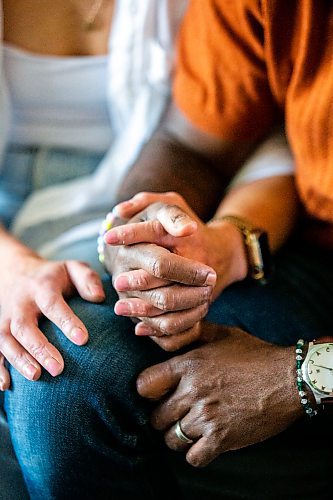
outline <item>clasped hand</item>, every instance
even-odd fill
[[[198,218],[180,195],[171,193],[140,193],[128,201],[120,204],[116,207],[118,215],[129,222],[113,228],[106,234],[106,264],[113,277],[113,283],[120,299],[115,306],[115,313],[138,319],[135,329],[136,335],[148,335],[165,350],[173,351],[201,337],[200,320],[206,316],[210,303],[228,284],[243,278],[246,269],[238,264],[244,251],[242,241],[238,231],[227,223],[222,232],[205,224]]]

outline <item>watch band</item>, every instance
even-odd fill
[[[248,220],[234,215],[221,215],[223,216],[214,217],[212,221],[216,220],[229,222],[235,226],[242,234],[248,262],[248,277],[260,284],[266,284],[271,270],[271,260],[267,234],[264,230],[257,228]]]

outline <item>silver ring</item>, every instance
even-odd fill
[[[191,439],[182,431],[180,423],[180,420],[178,420],[176,424],[175,431],[175,433],[178,438],[178,439],[187,444],[192,444],[194,441]]]

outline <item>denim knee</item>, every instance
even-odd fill
[[[13,390],[6,395],[6,410],[16,452],[32,497],[39,498],[53,498],[60,476],[63,490],[71,491],[72,481],[66,481],[69,469],[78,478],[89,474],[92,459],[99,463],[99,473],[105,475],[111,464],[119,477],[122,468],[135,463],[139,456],[154,443],[155,436],[149,425],[149,404],[137,395],[135,384],[138,373],[147,366],[162,360],[166,356],[151,340],[135,337],[133,323],[126,318],[116,316],[113,311],[116,294],[107,283],[107,300],[102,304],[90,304],[78,298],[71,299],[70,305],[87,326],[90,338],[88,345],[81,347],[75,346],[50,322],[42,322],[41,327],[51,342],[62,352],[65,362],[65,371],[59,376],[53,379],[45,370],[39,382],[30,382],[12,370]],[[43,495],[39,495],[39,485],[43,485]],[[116,479],[108,470],[108,477]],[[49,489],[48,496],[42,497]]]

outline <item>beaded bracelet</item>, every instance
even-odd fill
[[[317,415],[318,411],[312,407],[307,395],[304,389],[304,382],[301,367],[304,360],[304,356],[303,351],[305,343],[303,339],[299,339],[296,345],[296,377],[297,387],[300,398],[300,402],[306,414],[310,417]]]
[[[109,212],[101,224],[98,238],[97,239],[97,249],[99,261],[103,264],[104,264],[105,260],[105,255],[104,251],[105,247],[104,236],[108,230],[109,231],[112,228],[116,217],[113,213],[114,212]]]

